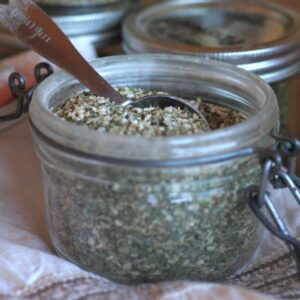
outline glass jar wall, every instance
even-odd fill
[[[260,181],[261,168],[257,154],[218,161],[220,156],[252,146],[269,147],[274,143],[269,134],[278,123],[278,110],[275,96],[270,87],[253,75],[229,65],[185,56],[153,55],[128,55],[97,60],[93,64],[109,82],[116,86],[139,87],[148,90],[158,90],[189,99],[199,95],[204,100],[242,111],[248,118],[242,124],[200,135],[165,137],[118,136],[102,133],[62,121],[51,112],[50,108],[84,88],[66,73],[57,73],[46,80],[35,91],[30,109],[30,114],[37,151],[42,164],[49,231],[54,246],[59,254],[89,270],[116,281],[130,283],[177,279],[204,280],[221,280],[240,269],[250,258],[259,244],[262,228],[245,201],[246,188]]]

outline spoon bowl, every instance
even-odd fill
[[[210,130],[210,127],[205,117],[200,110],[196,109],[194,105],[193,105],[189,102],[179,97],[164,95],[148,95],[150,96],[145,96],[140,98],[133,102],[132,101],[128,101],[123,104],[123,106],[130,105],[137,107],[143,108],[148,107],[158,107],[164,109],[162,108],[170,107],[170,106],[182,109],[186,109],[195,114],[201,119],[203,120],[203,121],[206,126],[207,130]]]

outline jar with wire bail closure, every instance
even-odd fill
[[[37,151],[42,164],[48,225],[52,243],[59,254],[89,270],[118,282],[132,283],[179,279],[196,280],[220,280],[234,273],[248,262],[260,242],[262,227],[248,206],[246,199],[246,189],[259,184],[262,172],[260,152],[252,151],[248,147],[268,149],[275,144],[270,132],[278,126],[278,110],[275,95],[269,86],[252,74],[229,65],[186,56],[152,55],[130,55],[100,59],[92,63],[110,83],[116,86],[135,87],[150,91],[161,91],[187,99],[201,97],[204,102],[216,104],[239,111],[245,115],[246,120],[240,124],[206,133],[167,137],[126,136],[98,131],[61,120],[53,113],[52,108],[63,103],[67,99],[85,88],[70,76],[62,72],[56,73],[39,85],[34,94],[30,109],[30,117]]]
[[[160,2],[150,1],[150,5],[144,6],[128,15],[123,25],[123,48],[126,53],[170,53],[185,54],[214,59],[234,64],[255,73],[271,84],[276,93],[280,109],[281,129],[299,138],[300,134],[300,121],[298,114],[300,107],[298,87],[300,83],[300,16],[297,12],[266,1],[257,1],[217,0],[213,1],[203,0],[169,0]]]

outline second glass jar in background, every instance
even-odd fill
[[[194,55],[200,57],[206,57],[223,61],[234,64],[257,74],[270,83],[276,93],[280,109],[281,118],[281,129],[289,132],[292,136],[300,137],[300,119],[298,115],[300,108],[299,96],[300,76],[300,16],[297,12],[266,1],[244,1],[230,0],[226,1],[220,0],[213,1],[203,0],[169,0],[158,3],[149,0],[151,4],[131,13],[125,20],[123,28],[123,48],[126,53],[172,53]]]

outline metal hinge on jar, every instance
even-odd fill
[[[291,192],[298,204],[300,205],[300,179],[295,175],[297,158],[300,153],[300,141],[296,139],[273,133],[273,136],[277,142],[276,147],[273,152],[268,154],[265,158],[263,164],[263,171],[259,187],[257,186],[248,188],[247,199],[248,203],[251,209],[264,226],[274,235],[286,243],[287,246],[295,258],[298,273],[300,276],[300,241],[291,236],[288,229],[275,206],[273,202],[270,194],[267,189],[269,182],[276,189],[288,188]]]
[[[36,87],[36,86],[31,87],[27,92],[25,86],[25,81],[24,77],[20,74],[15,72],[10,75],[8,80],[11,93],[13,97],[16,102],[16,107],[15,111],[6,115],[0,117],[0,123],[2,122],[11,121],[20,118],[24,112],[28,112],[29,105],[32,98],[33,93]],[[42,81],[53,73],[53,69],[52,66],[45,62],[37,64],[34,70],[34,73],[37,84],[41,83]]]

